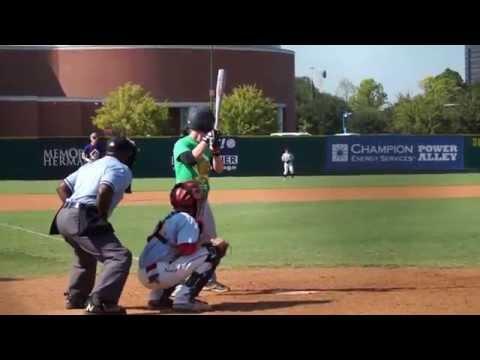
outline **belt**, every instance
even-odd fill
[[[65,205],[64,203],[63,208],[73,208],[77,209],[84,208],[94,208],[97,206],[93,205],[89,205],[77,202],[73,202],[67,201],[69,202],[65,202]]]

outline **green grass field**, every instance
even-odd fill
[[[232,249],[222,266],[228,267],[266,266],[270,267],[287,266],[423,266],[448,267],[477,266],[480,262],[479,254],[480,228],[477,219],[480,209],[480,199],[438,199],[432,200],[340,201],[328,201],[312,203],[242,204],[213,205],[219,232],[232,243]],[[0,213],[0,277],[17,276],[35,276],[67,272],[71,259],[71,250],[59,237],[49,238],[23,231],[17,228],[47,234],[53,211],[40,212]],[[471,174],[449,175],[408,175],[309,177],[285,181],[275,178],[214,179],[214,189],[223,188],[241,189],[248,188],[308,187],[325,186],[386,186],[480,184],[480,176]],[[131,206],[118,208],[111,219],[122,242],[138,256],[150,231],[157,220],[167,214],[168,206]],[[0,192],[24,192],[28,185],[39,193],[46,192],[55,187],[55,182],[29,182],[2,182],[0,186]],[[164,180],[139,180],[136,184],[139,190],[166,190],[168,182]]]
[[[335,176],[311,176],[297,177],[284,182],[282,177],[228,177],[211,179],[213,189],[261,189],[331,187],[382,186],[443,185],[473,185],[480,184],[480,174],[464,174],[457,174],[384,175],[357,175]],[[0,193],[54,194],[59,181],[0,181]],[[146,179],[134,179],[133,186],[134,191],[165,191],[170,190],[173,184],[172,179],[168,178],[154,178]]]

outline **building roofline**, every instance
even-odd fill
[[[126,50],[149,49],[177,49],[200,50],[210,50],[212,45],[1,45],[0,50],[36,51],[61,50],[75,51],[82,50]],[[277,45],[213,45],[214,50],[246,51],[263,52],[283,53],[292,55],[296,53],[292,50],[284,49]]]
[[[102,98],[93,98],[71,97],[54,97],[32,96],[0,96],[0,102],[4,101],[19,102],[57,102],[61,103],[70,102],[93,103],[101,103],[106,99]],[[165,103],[167,103],[168,107],[176,108],[181,107],[188,107],[195,106],[208,105],[210,102],[181,102],[169,101]],[[283,103],[274,103],[275,106],[282,108],[287,106]],[[166,102],[157,101],[158,104],[162,104]]]

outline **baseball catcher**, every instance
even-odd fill
[[[211,310],[210,305],[197,299],[196,298],[207,283],[227,251],[228,243],[219,238],[203,240],[201,236],[202,229],[195,217],[204,196],[199,183],[195,181],[186,181],[175,185],[170,194],[170,200],[173,210],[168,216],[157,224],[152,233],[147,239],[147,244],[140,257],[138,276],[141,283],[151,290],[148,305],[150,309],[160,309],[171,308],[175,311],[186,312],[199,312]]]

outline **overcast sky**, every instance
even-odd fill
[[[296,76],[307,76],[311,77],[315,72],[314,83],[324,91],[335,94],[339,81],[343,78],[347,78],[357,86],[362,79],[373,78],[377,81],[382,83],[390,101],[395,102],[399,92],[415,94],[420,93],[419,81],[428,76],[437,75],[448,67],[458,72],[465,79],[464,45],[458,45],[281,45],[286,49],[294,50],[296,54],[295,59]],[[321,79],[320,72],[327,70],[327,79]],[[316,70],[310,70],[312,66]]]

